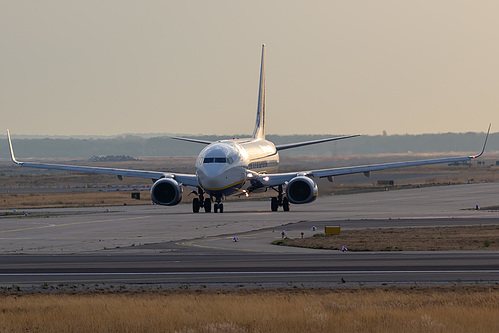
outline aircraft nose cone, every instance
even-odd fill
[[[223,175],[223,171],[218,168],[210,167],[204,167],[198,170],[198,177],[200,182],[205,188],[210,189],[215,189],[223,187],[225,182],[225,178]]]
[[[219,177],[224,171],[223,169],[216,165],[206,165],[198,171],[203,174],[204,177],[211,178]]]
[[[223,190],[233,186],[238,186],[244,178],[244,172],[238,168],[235,169],[231,168],[224,170],[208,168],[200,168],[197,172],[198,179],[200,183],[205,189],[212,190]]]

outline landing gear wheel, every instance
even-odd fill
[[[218,206],[219,208],[219,212],[222,213],[224,212],[223,202],[222,204],[221,202]]]
[[[206,213],[212,212],[211,211],[211,200],[210,198],[206,198],[204,201],[204,209]]]
[[[283,204],[282,202],[283,210],[285,211],[289,211],[290,208],[289,201],[286,196],[284,199],[283,197]]]
[[[194,198],[192,203],[193,205],[192,204],[193,211],[194,213],[198,213],[200,209],[200,203],[198,198]]]
[[[271,211],[276,211],[278,210],[278,206],[279,206],[277,197],[272,197],[271,200]]]
[[[215,203],[214,206],[214,213],[217,213],[219,208],[219,204],[217,203]]]

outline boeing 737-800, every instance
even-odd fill
[[[245,139],[222,140],[213,142],[189,138],[173,137],[173,138],[207,145],[196,158],[196,174],[185,174],[153,171],[133,170],[27,162],[21,162],[15,159],[9,131],[7,129],[11,158],[14,163],[23,167],[27,167],[96,173],[147,178],[153,179],[154,183],[151,188],[151,200],[157,204],[171,206],[179,204],[182,199],[183,187],[192,187],[196,196],[192,203],[192,209],[196,214],[201,208],[210,213],[213,205],[214,212],[224,212],[223,200],[226,196],[243,193],[247,195],[258,191],[275,190],[277,194],[271,198],[271,210],[276,212],[280,206],[285,211],[289,211],[290,203],[301,204],[313,202],[317,197],[318,189],[314,178],[327,177],[331,182],[334,176],[357,173],[363,173],[367,176],[373,171],[386,169],[472,160],[482,155],[487,141],[488,133],[481,153],[473,156],[446,158],[382,164],[324,169],[283,173],[275,173],[278,167],[280,150],[355,137],[359,135],[342,136],[289,144],[276,145],[265,139],[265,45],[262,45],[261,63],[256,122],[252,136]]]

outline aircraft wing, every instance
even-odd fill
[[[198,186],[197,177],[193,174],[186,174],[168,173],[156,171],[136,170],[122,169],[98,167],[55,164],[40,163],[32,162],[23,162],[19,161],[15,158],[9,131],[7,129],[7,134],[8,138],[11,158],[14,163],[23,167],[63,170],[69,171],[95,173],[123,176],[146,178],[156,180],[162,178],[173,178],[183,185],[196,187]]]
[[[367,176],[369,172],[374,171],[397,168],[444,163],[448,163],[471,160],[479,157],[478,155],[476,156],[456,157],[413,161],[390,163],[358,166],[334,168],[330,169],[323,169],[304,171],[291,173],[273,174],[262,174],[258,176],[258,180],[265,186],[276,186],[284,184],[297,176],[306,176],[314,178],[320,178],[337,176],[358,173],[365,173]]]
[[[425,165],[457,162],[462,161],[467,161],[475,159],[481,156],[484,152],[490,130],[490,124],[481,153],[471,156],[456,157],[433,159],[390,163],[378,164],[359,166],[345,167],[326,169],[322,169],[288,173],[276,174],[259,174],[257,179],[263,186],[275,186],[282,185],[294,178],[298,176],[306,176],[316,178],[330,177],[349,174],[360,173],[364,173],[367,177],[371,171],[375,171],[389,169]]]

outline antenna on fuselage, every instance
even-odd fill
[[[265,44],[262,45],[261,66],[260,75],[259,90],[257,108],[257,114],[255,128],[252,137],[255,139],[265,139]]]

